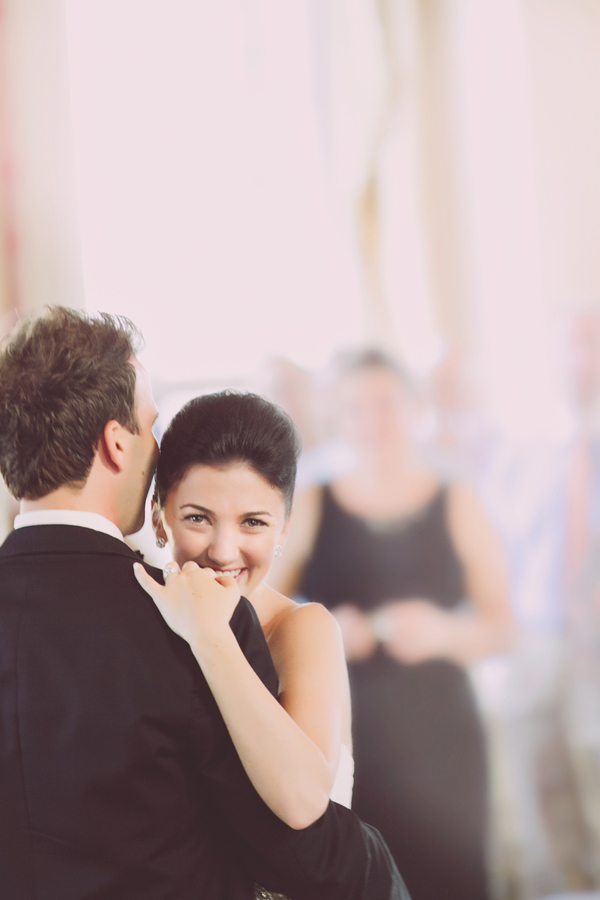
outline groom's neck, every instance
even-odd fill
[[[82,487],[78,487],[71,485],[64,485],[41,498],[34,500],[23,499],[20,503],[20,509],[21,513],[45,510],[70,510],[97,513],[120,527],[117,505],[111,502],[111,498],[94,490],[92,485],[87,484]]]

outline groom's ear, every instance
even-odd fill
[[[112,420],[107,423],[102,432],[100,437],[98,449],[103,462],[116,474],[123,471],[126,466],[127,450],[128,441],[127,437],[131,433],[116,420]]]

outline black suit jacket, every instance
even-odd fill
[[[134,552],[116,538],[85,528],[57,525],[27,527],[11,533],[0,550],[0,895],[3,900],[249,900],[254,881],[297,900],[398,900],[406,896],[389,853],[378,833],[361,823],[353,813],[331,802],[324,816],[308,829],[294,832],[269,811],[248,781],[205,680],[186,642],[169,630],[150,597],[138,586],[133,573]],[[252,605],[242,599],[230,623],[250,663],[271,690],[276,692],[276,675]]]

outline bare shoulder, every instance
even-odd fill
[[[277,633],[280,639],[285,639],[292,635],[307,637],[322,635],[337,635],[339,627],[334,617],[322,604],[314,602],[300,604],[289,600],[290,606],[285,607],[279,616],[272,633]]]
[[[319,659],[343,658],[343,650],[340,629],[333,615],[319,603],[311,603],[299,604],[295,603],[290,607],[284,609],[275,621],[268,637],[269,648],[278,671],[313,667]]]
[[[470,485],[459,482],[449,485],[448,490],[448,520],[452,531],[461,531],[468,530],[477,525],[488,522],[488,517],[476,492]]]
[[[451,512],[463,513],[481,508],[481,502],[474,488],[470,485],[464,482],[455,482],[448,485],[447,492],[448,496],[449,510]]]
[[[263,583],[252,596],[251,600],[259,617],[261,626],[268,640],[278,627],[280,622],[284,621],[286,617],[298,604],[277,590]]]
[[[448,525],[455,546],[460,555],[466,560],[474,555],[478,556],[482,550],[488,551],[498,543],[499,539],[495,528],[476,491],[466,483],[455,483],[448,488]]]
[[[338,624],[329,611],[319,603],[296,603],[280,615],[267,641],[279,679],[280,690],[290,703],[292,696],[303,697],[305,692],[326,692],[336,689],[345,697],[347,674],[341,633]]]

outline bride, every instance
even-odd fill
[[[264,581],[275,556],[281,553],[289,531],[299,440],[291,419],[280,409],[257,395],[225,392],[194,398],[174,417],[163,438],[157,471],[153,510],[153,524],[159,546],[170,545],[174,562],[165,566],[165,587],[158,585],[141,566],[135,565],[136,577],[155,602],[170,627],[189,643],[215,698],[247,774],[264,801],[284,822],[296,829],[307,827],[322,815],[330,798],[350,807],[353,775],[348,677],[339,628],[331,614],[319,603],[297,604],[273,589]],[[278,699],[269,692],[242,653],[228,624],[242,593],[254,605],[279,678]]]

